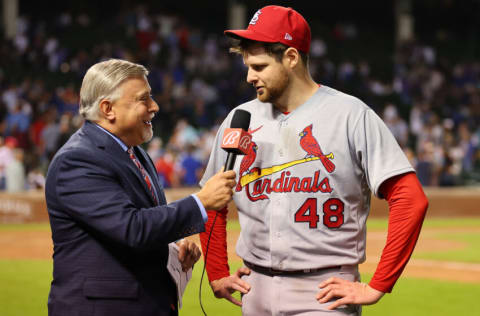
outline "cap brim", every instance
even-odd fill
[[[252,30],[245,30],[226,30],[225,29],[224,34],[231,37],[238,37],[261,42],[268,42],[270,43],[277,42],[277,40],[271,38],[257,32],[253,32]]]

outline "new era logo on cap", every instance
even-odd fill
[[[278,42],[297,49],[308,54],[310,47],[311,35],[310,28],[303,16],[293,9],[280,6],[271,5],[260,9],[254,15],[250,21],[247,30],[227,30],[223,33],[230,36],[234,35],[239,37],[261,42],[273,43]]]

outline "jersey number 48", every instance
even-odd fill
[[[331,198],[324,202],[323,207],[323,223],[326,227],[331,228],[339,228],[344,222],[344,203],[340,199],[336,198]],[[319,217],[317,210],[317,198],[308,198],[296,212],[295,215],[295,222],[309,222],[309,228],[313,229],[318,227]]]

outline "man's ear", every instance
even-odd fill
[[[115,120],[115,112],[113,108],[113,103],[110,101],[106,99],[101,100],[99,105],[100,109],[100,115],[107,120],[110,121],[110,122]]]
[[[286,49],[283,56],[283,62],[285,66],[291,69],[295,68],[295,66],[299,63],[300,55],[297,49],[293,48],[294,47],[290,47]]]

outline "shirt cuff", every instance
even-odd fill
[[[208,219],[208,216],[206,211],[203,205],[199,199],[195,194],[192,194],[192,196],[195,200],[198,205],[199,208],[201,212],[204,223],[206,223]]]

